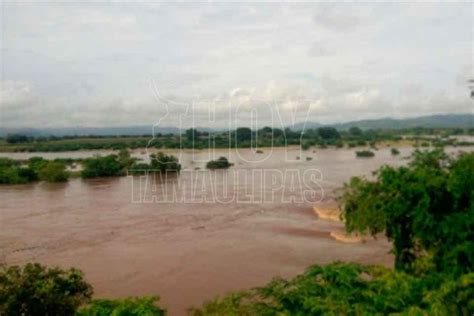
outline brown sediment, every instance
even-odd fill
[[[341,214],[339,210],[335,208],[323,208],[314,206],[313,209],[317,216],[321,219],[330,220],[334,221],[341,222]]]
[[[309,229],[292,227],[277,227],[272,229],[274,232],[287,234],[295,236],[310,237],[331,239],[331,234],[329,231],[325,231]]]
[[[336,240],[345,243],[361,243],[367,241],[362,236],[355,234],[350,234],[344,231],[332,231],[330,234],[331,237]]]

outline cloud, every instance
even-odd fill
[[[32,89],[28,83],[17,81],[7,80],[5,81],[0,81],[0,105],[1,113],[6,113],[3,111],[15,110],[21,108],[27,107],[37,102],[36,98],[33,94]]]
[[[163,115],[163,106],[157,103],[148,85],[152,78],[162,95],[185,104],[195,103],[200,106],[196,111],[203,122],[207,122],[207,109],[211,103],[219,120],[208,125],[226,124],[229,103],[239,103],[247,111],[243,114],[242,123],[248,118],[249,109],[266,110],[266,103],[277,101],[278,110],[288,117],[307,108],[311,110],[309,119],[325,122],[382,116],[405,116],[446,112],[466,112],[471,110],[467,78],[472,77],[472,30],[471,5],[466,3],[381,4],[339,3],[328,4],[316,3],[195,3],[191,4],[169,3],[113,3],[103,4],[77,3],[68,5],[57,3],[25,4],[5,3],[2,36],[2,80],[0,107],[1,124],[12,126],[67,126],[71,125],[106,126],[152,124]],[[173,117],[166,120],[170,125],[179,123],[179,114],[186,110],[184,105],[171,108]]]
[[[334,53],[326,47],[326,45],[321,42],[314,42],[310,48],[308,54],[311,57],[325,57],[333,55]]]
[[[355,30],[353,29],[361,23],[361,19],[351,10],[346,7],[342,6],[328,5],[324,5],[321,9],[317,11],[313,18],[315,24],[319,27],[333,31],[338,31],[336,32]]]

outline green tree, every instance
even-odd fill
[[[45,165],[40,168],[38,172],[39,179],[44,181],[51,182],[62,182],[67,181],[69,177],[69,173],[66,171],[66,167],[64,163],[55,161],[48,161]]]
[[[194,142],[197,137],[199,132],[196,129],[192,128],[190,128],[185,131],[186,136],[187,140],[192,143],[193,142]]]
[[[250,141],[252,137],[252,132],[250,128],[244,127],[240,127],[236,129],[235,133],[237,142],[239,143],[247,141]]]
[[[353,127],[349,128],[349,134],[353,136],[361,136],[363,132],[362,131],[359,127]]]
[[[134,298],[116,299],[100,299],[94,300],[87,306],[79,310],[76,316],[111,316],[109,315],[118,316],[163,316],[166,314],[164,309],[162,309],[155,304],[159,299],[159,297],[132,297]]]
[[[19,162],[8,158],[0,158],[0,184],[22,184],[38,180],[38,176],[35,170],[31,169],[30,167],[26,167],[22,166]]]
[[[81,174],[81,178],[111,177],[109,176],[120,176],[125,174],[123,166],[119,160],[117,155],[110,155],[102,157],[94,157],[85,159],[82,164],[83,168]]]
[[[338,139],[341,137],[339,133],[335,128],[331,127],[322,127],[317,129],[318,134],[321,138],[325,140],[334,139]]]
[[[0,315],[9,315],[13,316],[18,315],[32,316],[41,315],[74,315],[79,306],[89,301],[92,294],[92,289],[90,285],[84,281],[82,273],[77,269],[62,270],[58,268],[48,268],[36,263],[34,264],[30,263],[22,267],[14,266],[0,268]]]
[[[29,139],[26,135],[16,134],[8,134],[6,137],[6,142],[10,144],[15,144],[28,142],[29,140]]]
[[[176,157],[171,155],[167,155],[162,152],[157,152],[159,153],[150,155],[150,168],[155,171],[164,172],[178,172],[181,170],[181,166],[178,161]]]
[[[351,263],[333,263],[325,266],[314,265],[308,268],[306,272],[290,280],[275,278],[265,286],[248,291],[235,293],[206,302],[201,308],[191,309],[191,313],[196,316],[239,315],[253,316],[266,315],[402,315],[471,315],[474,311],[474,273],[468,274],[455,278],[447,278],[440,275],[435,275],[429,278],[422,277],[378,266],[367,266]]]
[[[411,163],[407,166],[397,168],[386,166],[377,171],[375,182],[359,178],[353,178],[345,187],[341,199],[346,228],[349,232],[369,233],[373,235],[384,232],[389,240],[393,241],[393,252],[395,256],[395,268],[410,272],[416,259],[427,254],[431,254],[438,271],[449,271],[456,274],[472,272],[474,265],[474,210],[473,201],[474,183],[473,179],[474,153],[465,153],[453,161],[440,150],[428,152],[416,152]]]

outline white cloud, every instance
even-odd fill
[[[0,114],[2,125],[83,125],[87,126],[149,124],[162,114],[162,107],[158,109],[148,82],[152,78],[163,94],[186,102],[197,101],[205,109],[209,100],[232,101],[258,107],[255,100],[281,100],[280,110],[290,114],[292,106],[311,107],[312,119],[327,122],[379,116],[405,116],[445,112],[468,112],[472,106],[465,78],[472,77],[472,19],[470,3],[437,3],[347,4],[234,3],[154,4],[149,3],[69,4],[46,3],[34,4],[5,3],[2,33],[2,82]],[[218,115],[225,117],[226,108],[223,104]],[[173,125],[177,118],[168,120]]]

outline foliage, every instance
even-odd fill
[[[301,145],[301,149],[304,150],[309,150],[311,145],[309,142],[303,142]]]
[[[240,127],[236,129],[235,133],[235,137],[237,141],[237,142],[250,141],[252,137],[252,132],[250,128],[244,127]]]
[[[178,160],[175,156],[171,155],[167,155],[162,152],[157,152],[159,153],[150,155],[150,159],[151,161],[150,165],[151,169],[161,172],[178,172],[181,170],[181,166],[178,161]]]
[[[47,268],[39,264],[30,263],[21,268],[17,266],[7,267],[0,268],[0,315],[66,315],[73,315],[79,306],[84,303],[88,302],[92,294],[92,289],[90,285],[84,281],[82,273],[77,269],[62,270],[58,268]]]
[[[112,176],[120,176],[125,174],[123,164],[119,161],[119,157],[116,155],[109,155],[103,157],[99,156],[85,159],[82,164],[83,165],[83,169],[81,173],[81,177],[84,178],[109,177]]]
[[[178,160],[175,156],[171,155],[167,155],[162,152],[158,152],[158,153],[150,155],[150,164],[145,163],[141,163],[135,162],[128,171],[133,174],[137,174],[145,172],[158,172],[162,173],[167,172],[180,172],[181,166]]]
[[[37,180],[38,178],[36,172],[30,168],[22,167],[19,162],[8,158],[0,158],[0,184],[22,184]]]
[[[349,232],[355,231],[375,235],[382,232],[392,241],[396,268],[406,271],[412,271],[414,260],[428,253],[432,254],[437,271],[449,271],[455,274],[472,272],[474,265],[474,153],[464,153],[455,160],[450,159],[440,150],[428,152],[416,152],[409,166],[396,168],[387,166],[381,168],[376,174],[376,181],[370,181],[356,177],[351,179],[350,183],[346,185],[341,199],[346,228]]]
[[[188,128],[185,133],[187,141],[190,142],[194,142],[199,135],[199,133],[196,129],[192,128]]]
[[[220,157],[216,160],[212,160],[210,161],[206,164],[206,168],[211,169],[224,169],[228,168],[233,165],[227,161],[229,160],[225,157]]]
[[[49,161],[41,167],[38,172],[38,175],[39,179],[44,181],[51,182],[62,182],[67,181],[69,177],[69,173],[66,171],[66,167],[64,163],[55,161]]]
[[[326,266],[312,266],[303,274],[288,281],[280,278],[276,278],[264,287],[254,289],[250,291],[237,293],[205,303],[201,309],[191,309],[192,314],[196,316],[225,315],[392,315],[396,314],[411,315],[446,315],[450,314],[469,315],[474,311],[474,273],[467,274],[457,278],[445,277],[441,275],[427,278],[395,271],[379,266],[366,266],[349,263],[334,263]]]
[[[358,127],[350,127],[349,130],[349,134],[353,136],[359,136],[363,134],[363,131]]]
[[[362,158],[366,158],[373,157],[375,156],[374,152],[373,152],[369,150],[364,150],[360,151],[356,151],[356,156]]]
[[[394,155],[399,155],[400,153],[400,151],[396,148],[391,148],[391,154]]]
[[[29,141],[29,137],[19,134],[8,134],[6,137],[6,142],[10,144],[24,143]]]
[[[133,298],[117,299],[93,299],[89,305],[79,310],[76,316],[164,316],[166,311],[155,305],[155,302],[159,300],[159,297],[131,297]]]
[[[338,139],[341,137],[339,133],[336,128],[330,127],[320,127],[322,128],[318,128],[317,131],[318,135],[323,139]]]
[[[63,151],[92,150],[103,149],[114,150],[144,148],[194,148],[198,149],[209,148],[235,148],[250,147],[255,144],[259,147],[274,146],[300,145],[305,142],[320,147],[335,146],[340,147],[346,144],[351,147],[364,146],[369,143],[374,144],[380,142],[396,142],[404,139],[413,143],[431,143],[435,146],[458,145],[472,145],[472,143],[448,137],[452,135],[465,134],[472,134],[472,129],[464,130],[449,128],[407,128],[399,130],[389,129],[363,130],[357,127],[351,127],[347,131],[342,127],[338,130],[332,127],[310,128],[303,131],[288,128],[282,129],[267,127],[255,130],[245,127],[239,127],[234,131],[199,131],[195,129],[188,129],[183,135],[173,134],[164,134],[133,136],[122,135],[118,136],[99,136],[91,135],[87,136],[39,137],[28,137],[19,142],[10,143],[6,142],[0,142],[0,151],[57,152]]]

